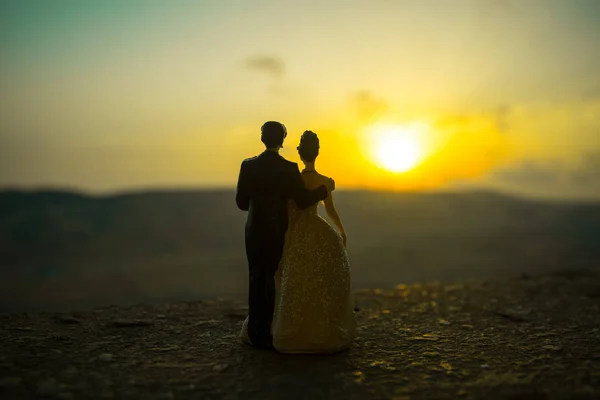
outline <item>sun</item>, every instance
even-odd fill
[[[399,173],[406,172],[416,167],[423,158],[423,150],[418,135],[418,131],[410,126],[389,126],[387,127],[379,127],[373,130],[371,139],[372,141],[372,156],[376,164],[383,168],[392,172]]]

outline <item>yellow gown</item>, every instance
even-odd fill
[[[354,338],[356,327],[354,315],[354,304],[351,289],[351,276],[348,256],[340,234],[329,223],[317,213],[317,204],[305,210],[299,210],[292,201],[289,206],[290,224],[288,230],[282,259],[275,276],[276,288],[276,298],[272,329],[274,347],[280,352],[289,353],[333,353],[347,348]]]
[[[351,289],[351,276],[348,256],[340,234],[329,223],[318,214],[316,205],[301,211],[290,201],[289,208],[289,224],[282,258],[275,276],[276,295],[275,308],[272,324],[273,345],[277,351],[284,353],[312,353],[325,354],[338,352],[349,347],[355,337],[356,327],[354,315],[354,304]],[[240,334],[240,340],[247,342],[247,319]]]

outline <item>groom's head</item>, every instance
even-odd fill
[[[282,123],[274,121],[267,121],[261,128],[261,140],[265,145],[267,149],[277,149],[282,146],[284,140],[287,135],[287,131],[285,127]]]

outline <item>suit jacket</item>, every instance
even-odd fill
[[[237,205],[241,210],[249,211],[246,226],[246,235],[262,236],[267,240],[275,234],[285,235],[288,225],[287,201],[293,199],[300,209],[305,209],[319,201],[324,200],[328,194],[324,185],[314,190],[306,190],[297,164],[285,159],[277,153],[272,151],[266,151],[259,155],[243,161],[241,167],[237,186],[236,201]]]

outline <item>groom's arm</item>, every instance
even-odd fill
[[[250,197],[248,185],[248,180],[246,164],[243,162],[240,168],[240,171],[238,179],[236,194],[236,203],[239,209],[243,211],[248,211],[250,203]]]
[[[328,197],[328,192],[325,186],[323,185],[313,190],[309,190],[305,188],[298,166],[295,163],[294,166],[291,170],[292,197],[297,205],[301,209],[305,209],[318,202],[323,200]]]

